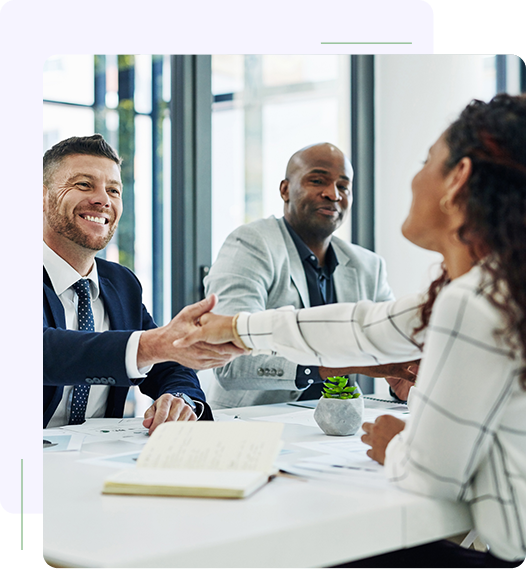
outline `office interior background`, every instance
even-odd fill
[[[396,296],[426,288],[440,262],[440,255],[418,249],[403,238],[399,230],[411,203],[410,181],[426,158],[428,148],[472,98],[488,100],[498,92],[526,93],[526,70],[521,58],[510,55],[73,55],[57,55],[45,61],[43,85],[43,152],[65,137],[102,133],[123,158],[124,212],[116,235],[101,256],[134,269],[144,287],[144,302],[158,324],[163,325],[185,305],[202,298],[202,280],[228,234],[239,225],[270,215],[281,216],[283,208],[278,189],[289,157],[300,148],[316,142],[330,141],[350,157],[355,171],[353,213],[337,235],[377,252],[386,259],[389,281]],[[131,392],[127,415],[141,415],[150,402],[136,390]],[[199,373],[205,391],[212,371]],[[374,383],[376,393],[388,391],[382,379]]]

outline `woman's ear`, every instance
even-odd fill
[[[455,166],[448,175],[448,185],[447,196],[453,202],[459,192],[464,188],[472,174],[472,160],[468,157],[463,157]]]

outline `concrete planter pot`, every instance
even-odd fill
[[[363,420],[364,406],[363,396],[351,399],[340,399],[320,398],[314,413],[314,418],[324,433],[328,435],[347,436],[355,434],[361,426]]]

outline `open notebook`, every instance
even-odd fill
[[[119,472],[106,479],[102,492],[108,494],[132,494],[176,496],[239,498],[247,496],[265,484],[275,472],[274,462],[282,445],[281,440],[283,423],[236,422],[171,422],[160,425],[155,431],[139,456],[136,467]]]

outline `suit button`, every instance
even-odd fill
[[[311,374],[311,370],[310,368],[306,368],[304,371],[305,375],[309,375]]]
[[[92,380],[93,383],[96,384],[100,384],[101,382],[100,378],[94,377]]]
[[[113,385],[115,385],[115,379],[111,377],[108,377],[107,380],[108,384]]]
[[[257,374],[259,376],[263,376],[264,374],[264,369],[260,367],[259,369],[258,367]]]
[[[274,368],[270,370],[270,374],[272,377],[276,376],[277,370],[276,372],[276,368],[275,370]]]
[[[92,384],[93,382],[94,381],[90,378],[85,378],[85,382],[89,384]]]
[[[101,377],[100,379],[100,383],[106,385],[107,385],[108,381],[107,382],[107,378]]]
[[[282,377],[284,373],[283,370],[279,369],[277,371],[277,375],[278,377]]]
[[[270,374],[270,370],[269,368],[265,368],[264,371],[264,375],[268,377]]]

